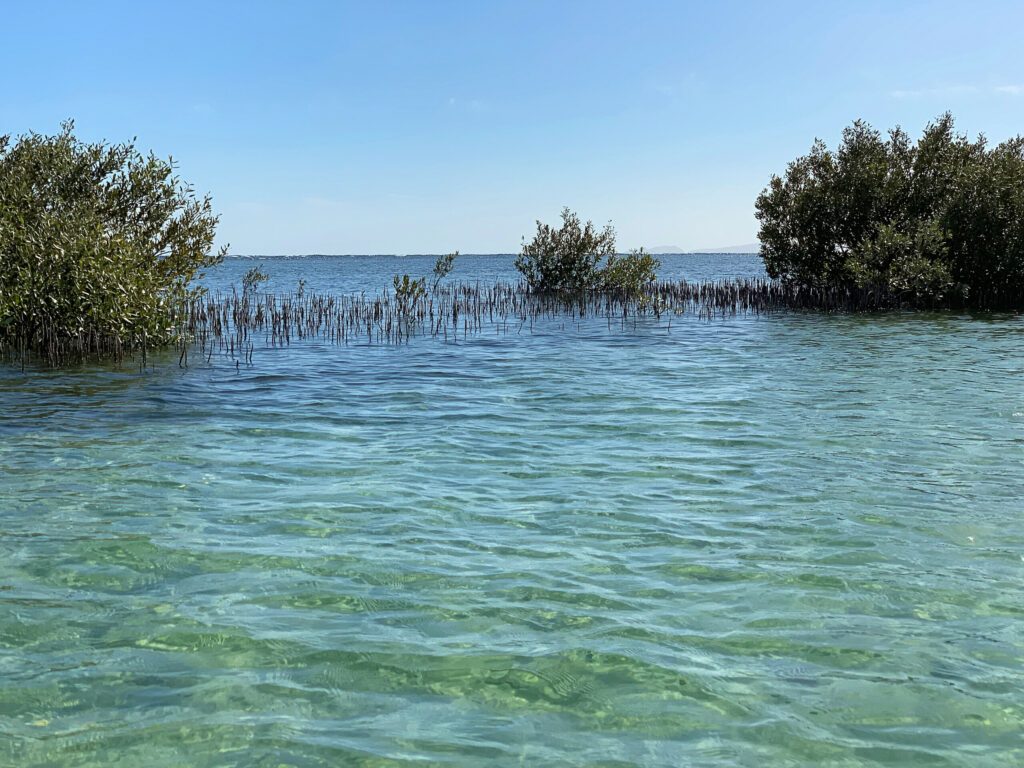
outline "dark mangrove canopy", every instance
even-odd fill
[[[189,283],[224,255],[211,252],[218,218],[212,213],[210,198],[200,198],[176,176],[172,162],[138,152],[133,144],[86,143],[76,138],[70,121],[55,135],[26,134],[15,140],[0,136],[0,352],[55,362],[97,354],[121,354],[126,348],[167,343],[175,339],[174,312],[189,296]]]
[[[973,141],[955,131],[953,117],[947,113],[929,125],[916,144],[898,127],[885,137],[861,120],[844,130],[841,144],[835,152],[817,140],[808,154],[790,163],[783,177],[775,176],[756,201],[764,261],[769,275],[796,286],[880,290],[905,305],[1020,309],[1024,304],[1024,139],[1017,137],[991,148],[983,136]]]

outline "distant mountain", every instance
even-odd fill
[[[692,253],[725,254],[755,254],[759,252],[760,248],[759,242],[726,247],[701,249],[692,251]]]
[[[657,255],[688,253],[715,254],[749,254],[758,253],[760,247],[758,243],[752,243],[726,247],[695,249],[688,250],[680,247],[671,245],[654,247],[647,250],[649,253]]]

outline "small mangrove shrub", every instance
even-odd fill
[[[445,255],[438,256],[432,271],[433,277],[432,289],[435,293],[441,281],[451,273],[454,267],[455,260],[458,256],[460,252],[456,251]]]
[[[615,231],[609,223],[599,231],[590,220],[584,224],[574,212],[565,207],[561,212],[562,226],[553,226],[537,221],[537,230],[532,240],[524,244],[514,263],[531,292],[575,295],[592,291],[611,291],[634,294],[656,279],[656,272],[660,264],[655,258],[641,249],[624,256],[616,255]]]
[[[84,142],[75,137],[73,122],[67,121],[56,135],[27,134],[14,139],[0,136],[0,353],[25,359],[34,357],[53,364],[90,355],[120,355],[135,348],[172,343],[177,337],[176,323],[182,306],[199,292],[189,285],[225,254],[212,251],[218,217],[212,213],[210,197],[199,198],[176,174],[173,162],[142,153],[131,143]]]
[[[257,292],[261,284],[269,281],[269,275],[262,270],[262,265],[250,268],[242,277],[242,287],[243,295],[251,296]],[[300,280],[300,288],[304,288],[304,281]]]
[[[615,292],[634,297],[641,295],[646,287],[653,283],[656,279],[660,261],[642,248],[623,256],[613,255],[609,257],[601,273],[603,290],[610,292]]]
[[[782,176],[774,176],[756,201],[762,255],[768,274],[797,287],[872,289],[891,294],[895,302],[911,306],[965,306],[979,309],[1024,307],[1024,139],[1016,137],[991,148],[983,137],[973,141],[955,131],[953,117],[947,113],[929,125],[916,143],[898,127],[884,136],[861,120],[844,130],[840,145],[834,152],[817,140],[808,154],[791,162]]]
[[[578,216],[566,207],[561,212],[562,225],[558,227],[536,221],[537,230],[532,240],[524,243],[515,261],[515,267],[523,276],[529,288],[535,292],[556,293],[578,293],[599,288],[602,282],[600,264],[615,255],[615,233],[610,223],[599,231],[591,221],[582,224]]]
[[[400,309],[408,313],[426,294],[427,277],[413,279],[407,274],[400,276],[396,274],[393,278],[394,295]],[[431,292],[436,293],[442,280],[450,274],[454,267],[454,263],[459,253],[455,252],[437,257],[432,272]]]
[[[393,285],[396,303],[400,312],[405,313],[411,310],[426,293],[426,278],[412,279],[406,274],[400,278],[396,274],[393,279]]]

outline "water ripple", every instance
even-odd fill
[[[603,765],[607,766],[830,765],[998,766],[1024,764],[1024,524],[1019,512],[1024,464],[1024,323],[1013,317],[779,315],[706,321],[680,317],[671,330],[576,328],[447,344],[418,339],[403,348],[296,346],[257,354],[253,368],[201,367],[184,371],[171,356],[144,374],[95,366],[58,373],[0,370],[0,765]],[[367,289],[351,263],[279,261],[267,268],[286,287],[302,270],[318,290]],[[483,260],[478,275],[505,277],[506,263]],[[669,263],[681,276],[708,263]],[[370,277],[395,265],[373,262]]]

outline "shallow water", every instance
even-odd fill
[[[1024,319],[943,315],[778,316],[640,323],[610,332],[599,324],[445,342],[419,338],[402,347],[301,345],[256,351],[253,366],[178,367],[176,355],[159,358],[153,370],[91,368],[55,373],[0,369],[0,765],[247,766],[251,765],[996,766],[1024,764]],[[424,272],[430,259],[262,260],[281,291],[305,275],[309,289],[374,292],[395,271]],[[664,257],[666,276],[695,279],[758,274],[752,257]],[[456,278],[486,281],[511,276],[511,257],[460,260]],[[254,262],[228,262],[209,279],[222,289]]]

